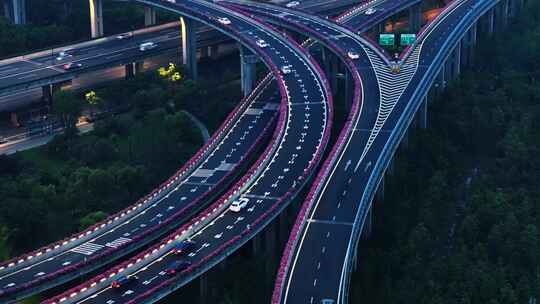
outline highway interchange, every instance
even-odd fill
[[[414,0],[374,0],[350,10],[333,21],[298,11],[242,1],[223,1],[218,5],[201,0],[176,1],[134,0],[139,3],[161,8],[193,18],[222,32],[254,51],[272,71],[230,116],[220,130],[197,156],[197,161],[159,189],[159,194],[134,207],[132,215],[124,214],[78,240],[74,238],[43,256],[35,255],[34,261],[20,261],[0,267],[0,297],[16,291],[18,286],[29,287],[28,282],[44,283],[44,278],[77,263],[84,265],[90,258],[106,259],[118,249],[118,257],[124,254],[121,250],[140,234],[148,242],[181,223],[185,224],[158,244],[83,284],[44,303],[152,303],[195,278],[228,256],[255,235],[287,206],[313,173],[325,150],[332,124],[332,96],[327,79],[313,57],[291,39],[273,28],[249,17],[254,15],[269,22],[313,37],[335,53],[346,64],[348,77],[355,85],[348,119],[337,141],[316,177],[298,218],[285,251],[271,303],[318,303],[323,299],[336,299],[337,303],[346,303],[349,276],[359,237],[376,189],[395,150],[446,57],[468,28],[462,24],[467,19],[471,25],[492,5],[493,1],[455,0],[423,31],[418,40],[401,60],[400,73],[393,73],[389,65],[391,58],[359,34],[392,15],[419,2]],[[17,75],[4,74],[7,86],[27,78],[40,77],[59,71],[57,66],[47,66],[47,62],[55,60],[53,54],[9,67],[17,70]],[[194,241],[197,248],[185,257],[192,265],[172,278],[164,272],[177,257],[171,253],[176,242],[186,239]],[[235,174],[274,127],[274,132],[265,150],[244,175],[219,198],[209,195],[217,187],[231,183]],[[139,277],[139,284],[122,293],[110,288],[111,280],[125,275]],[[240,213],[229,211],[228,205],[237,198],[249,198],[248,208]],[[84,50],[77,54],[88,65],[96,64],[92,49]],[[164,43],[174,44],[174,33],[167,29],[161,34]],[[120,52],[133,57],[129,52],[142,40],[135,40]],[[231,22],[227,25],[219,24],[215,19],[226,16]],[[253,42],[262,38],[269,46],[258,48]],[[376,13],[369,16],[364,13],[369,7],[377,7]],[[292,67],[292,73],[284,73],[284,66]],[[357,52],[358,58],[350,58],[349,51]],[[167,226],[167,221],[179,220],[173,225]],[[32,69],[46,74],[35,76]]]

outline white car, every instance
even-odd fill
[[[228,25],[232,23],[231,22],[227,17],[219,17],[218,16],[217,21],[220,23],[224,25]]]
[[[292,66],[290,65],[286,65],[281,67],[281,72],[284,74],[290,74],[292,72],[292,68],[291,70]]]
[[[368,8],[365,12],[364,14],[367,15],[371,15],[376,12],[376,9],[372,8]]]
[[[153,42],[146,42],[139,45],[139,49],[140,51],[144,51],[152,49],[158,46],[157,45],[157,44]]]
[[[350,59],[355,60],[359,58],[359,54],[352,50],[349,50],[347,54]]]
[[[240,199],[233,201],[229,208],[230,211],[235,212],[239,212],[244,208],[246,207],[249,200],[248,198],[240,198]]]
[[[67,52],[71,50],[65,50],[60,52],[59,52],[56,58],[57,61],[58,59],[58,61],[62,60],[66,58],[72,57],[72,55]]]
[[[257,46],[259,46],[261,48],[265,48],[269,45],[262,39],[260,39],[256,41]]]
[[[288,8],[291,8],[299,5],[301,3],[298,1],[292,1],[286,4],[287,9]]]
[[[116,38],[118,40],[128,39],[133,37],[133,35],[130,31],[129,33],[125,33],[117,35]]]

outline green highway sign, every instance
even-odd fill
[[[380,34],[379,37],[379,44],[382,46],[393,46],[395,43],[395,35],[393,34]]]
[[[413,44],[415,42],[416,38],[416,34],[401,34],[400,37],[400,43],[402,46],[409,45]]]

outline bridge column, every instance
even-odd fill
[[[437,77],[437,79],[436,81],[439,89],[442,90],[446,88],[446,64],[443,64],[441,67]]]
[[[337,75],[339,72],[339,62],[337,57],[333,54],[331,54],[330,57],[331,58],[330,63],[330,75],[326,76],[330,78],[331,88],[337,92],[338,90],[338,79]]]
[[[135,64],[133,63],[129,63],[124,66],[125,70],[125,77],[126,79],[133,78],[135,74]]]
[[[144,62],[134,62],[125,65],[125,77],[126,79],[133,78],[133,77],[141,72],[142,72],[143,66],[144,66]]]
[[[156,23],[156,10],[152,7],[145,6],[144,11],[145,9],[145,26],[149,26],[157,24]]]
[[[208,56],[212,59],[217,59],[217,58],[219,54],[219,47],[216,45],[212,46],[209,46],[207,47],[208,51]]]
[[[492,37],[494,33],[495,21],[495,9],[491,8],[486,14],[487,15],[486,18],[487,19],[486,23],[486,32],[488,36],[488,37]]]
[[[427,116],[428,102],[428,98],[426,95],[423,99],[422,103],[419,110],[420,120],[420,128],[422,129],[426,129],[427,127]]]
[[[509,16],[509,10],[510,12],[509,5],[510,5],[509,0],[505,0],[501,1],[500,5],[502,5],[502,11],[503,25],[505,29],[508,25],[509,21],[508,22]]]
[[[4,16],[7,20],[11,20],[11,11],[10,2],[8,0],[4,0],[3,3],[4,12]]]
[[[256,77],[256,64],[259,60],[257,56],[248,49],[240,45],[241,69],[241,86],[244,96],[250,94],[253,89],[255,83]]]
[[[507,11],[508,4],[507,0],[503,0],[496,4],[494,8],[495,12],[495,27],[497,31],[502,30],[500,29],[505,29],[508,23],[508,9]]]
[[[195,21],[189,19],[184,17],[180,17],[181,28],[182,50],[182,63],[186,68],[190,76],[193,80],[197,80],[198,75],[197,68],[197,40],[196,25]]]
[[[102,0],[89,0],[90,12],[91,33],[91,37],[94,38],[100,37],[104,35],[103,24],[102,4]]]
[[[26,24],[26,0],[4,0],[4,13],[5,17],[13,23],[19,25]]]
[[[421,2],[409,8],[409,29],[411,33],[415,33],[419,32],[422,22]]]
[[[48,84],[49,85],[42,86],[42,101],[47,104],[52,104],[52,96],[53,94],[52,89],[52,85]]]

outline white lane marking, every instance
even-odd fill
[[[105,247],[105,246],[88,242],[89,243],[84,243],[81,245],[69,251],[73,252],[89,256],[90,255],[91,255],[97,251]]]
[[[122,237],[119,238],[111,242],[106,243],[106,245],[105,246],[113,248],[116,248],[126,243],[131,241],[131,239]]]

